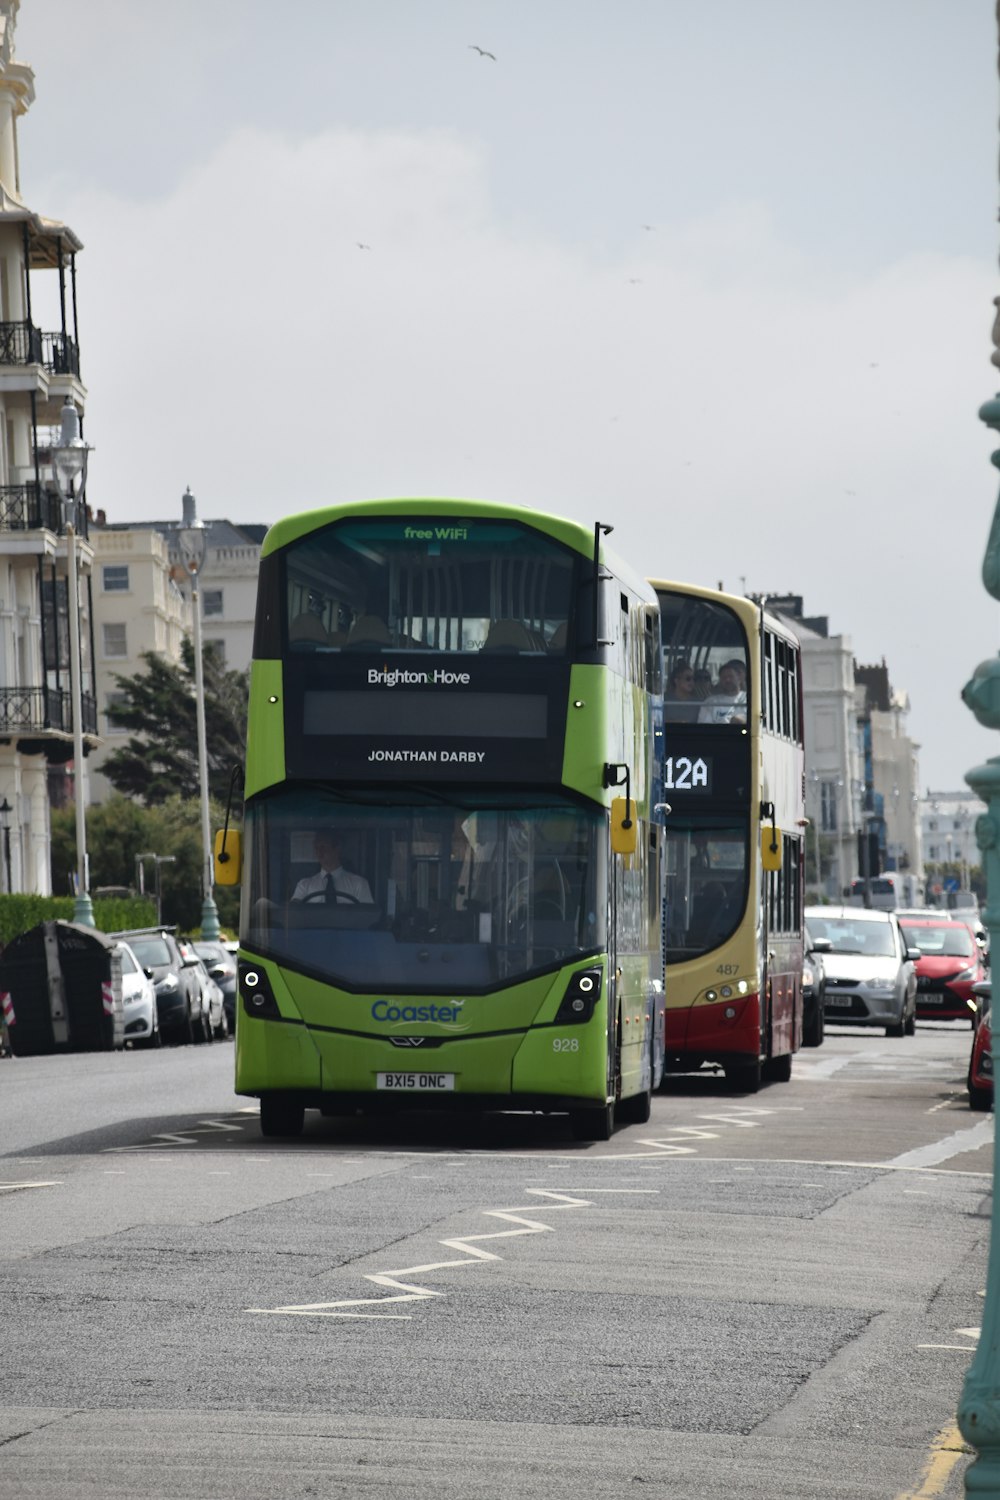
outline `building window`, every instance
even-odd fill
[[[106,731],[107,735],[120,735],[128,732],[125,728],[112,722],[107,713],[112,707],[120,708],[128,704],[129,700],[128,695],[122,692],[112,692],[106,695]]]
[[[203,613],[205,617],[218,617],[223,615],[223,589],[208,589],[203,592]]]
[[[107,565],[102,568],[103,588],[105,592],[129,591],[129,569],[127,565]]]
[[[108,658],[123,658],[127,656],[127,636],[125,623],[113,624],[105,623],[102,628],[103,632],[103,648],[104,656]]]
[[[838,826],[837,809],[837,787],[835,782],[826,781],[821,783],[821,832],[830,833],[837,831]]]

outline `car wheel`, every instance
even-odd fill
[[[905,1035],[912,1036],[915,1034],[915,1027],[916,1017],[914,1009],[906,1019],[904,1025]]]
[[[886,1037],[899,1038],[903,1037],[905,1033],[905,1022],[901,1019],[899,1022],[885,1027],[885,1033]]]
[[[228,1019],[224,1007],[221,1007],[219,1025],[215,1030],[214,1035],[216,1040],[224,1041],[229,1038],[229,1028]]]
[[[993,1101],[993,1090],[989,1088],[983,1088],[976,1086],[971,1081],[971,1071],[967,1083],[970,1110],[979,1111],[989,1111]]]
[[[261,1134],[266,1137],[296,1137],[302,1133],[304,1122],[304,1106],[292,1099],[278,1095],[263,1095],[260,1099],[260,1124]]]
[[[802,1045],[808,1047],[817,1047],[823,1044],[825,1027],[825,1014],[822,1005],[818,1004],[809,1017],[808,1021],[803,1028]]]

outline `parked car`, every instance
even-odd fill
[[[184,1042],[211,1040],[211,1030],[201,982],[195,970],[198,960],[193,951],[185,957],[173,932],[165,927],[114,933],[116,939],[125,939],[141,965],[150,972],[155,988],[159,1027],[165,1041]]]
[[[120,956],[125,1041],[135,1046],[160,1047],[162,1039],[159,1024],[155,986],[150,974],[141,964],[129,944],[123,940],[116,940]]]
[[[917,1016],[924,1019],[967,1020],[974,1028],[979,1024],[982,1003],[974,987],[987,978],[981,952],[972,929],[963,919],[952,920],[950,912],[946,918],[934,914],[903,918],[900,923],[908,946],[919,949],[921,955],[917,962]]]
[[[837,1023],[870,1027],[884,1026],[886,1037],[912,1036],[916,1025],[916,963],[920,950],[907,948],[896,915],[887,911],[847,906],[808,907],[805,914],[812,939],[829,938],[830,948],[823,956],[826,982],[825,1003],[826,1018]]]
[[[185,958],[193,958],[195,971],[202,989],[203,1004],[207,1012],[211,1034],[209,1038],[227,1039],[229,1033],[228,1020],[226,1014],[222,989],[208,971],[208,967],[198,953],[193,942],[180,941],[180,946]]]
[[[985,1007],[973,1038],[967,1081],[967,1085],[970,1109],[980,1111],[989,1110],[993,1103],[994,1094],[992,1048],[991,1005],[991,982],[987,980],[977,984],[977,998]]]
[[[825,1011],[826,977],[824,954],[830,951],[831,945],[829,938],[813,936],[807,923],[805,930],[805,949],[802,974],[803,1012],[803,1046],[815,1047],[821,1045],[825,1035]]]
[[[195,950],[204,963],[210,975],[222,990],[223,999],[229,1034],[235,1034],[237,975],[235,951],[228,943],[221,941],[199,940],[193,944]]]

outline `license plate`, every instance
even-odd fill
[[[942,1005],[945,997],[940,993],[923,993],[920,998],[921,1005]]]
[[[836,1007],[851,1008],[853,1001],[853,997],[849,995],[841,995],[827,992],[825,1003],[827,1008]]]
[[[413,1072],[379,1072],[377,1076],[377,1089],[382,1090],[439,1092],[454,1090],[456,1076],[452,1073]]]

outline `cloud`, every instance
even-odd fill
[[[622,254],[530,235],[497,222],[484,148],[451,132],[328,132],[302,138],[244,129],[159,199],[82,195],[58,210],[86,241],[78,278],[94,501],[114,520],[178,515],[184,485],[194,488],[203,514],[261,523],[304,507],[383,494],[462,494],[516,501],[615,525],[620,551],[652,572],[737,588],[792,590],[854,640],[863,659],[887,658],[895,685],[910,689],[916,729],[939,764],[954,753],[936,726],[946,714],[962,721],[956,688],[995,637],[992,605],[977,587],[978,566],[992,503],[992,477],[975,411],[995,385],[989,362],[993,270],[957,257],[916,255],[853,278],[784,244],[761,203],[735,201],[671,231],[640,232]],[[956,619],[958,593],[974,644],[963,667],[940,643]]]

